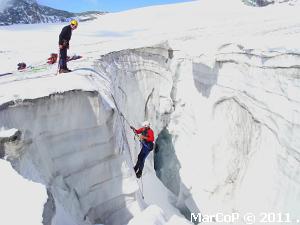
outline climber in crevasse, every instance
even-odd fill
[[[129,127],[137,134],[141,134],[139,136],[141,144],[141,148],[142,146],[140,153],[139,153],[137,162],[134,168],[137,178],[139,178],[142,176],[142,172],[144,167],[145,160],[149,153],[153,150],[154,144],[154,133],[152,129],[150,128],[150,124],[148,121],[144,121],[142,125],[142,128],[138,129],[136,129],[132,126]]]

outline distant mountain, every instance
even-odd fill
[[[271,4],[280,3],[284,3],[288,2],[292,4],[298,1],[296,0],[241,0],[248,5],[261,7],[266,6]]]
[[[73,13],[61,10],[54,9],[50,7],[44,6],[39,4],[34,0],[9,0],[4,10],[0,11],[0,25],[24,24],[47,23],[60,22],[64,22],[68,21],[72,18],[77,17],[81,21],[91,20],[96,18],[96,16],[104,14],[104,12],[93,11],[89,12],[79,13]]]

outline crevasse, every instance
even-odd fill
[[[16,128],[21,133],[15,139],[3,142],[4,156],[22,176],[42,184],[47,188],[49,198],[44,211],[44,224],[113,224],[133,223],[140,218],[135,216],[151,204],[159,206],[163,211],[155,211],[157,216],[152,224],[171,223],[180,212],[188,218],[190,212],[208,214],[238,212],[288,212],[295,216],[299,214],[299,197],[299,121],[299,58],[298,54],[253,51],[242,46],[229,43],[219,48],[212,63],[201,56],[183,56],[180,49],[173,50],[172,46],[165,43],[155,46],[113,52],[102,56],[95,64],[94,72],[82,78],[84,88],[74,88],[58,93],[47,93],[43,96],[14,101],[3,102],[0,113],[1,125],[8,129]],[[145,119],[150,121],[157,137],[157,149],[148,157],[143,178],[143,186],[135,178],[132,167],[139,151],[139,144],[134,139],[127,122],[137,127]],[[108,82],[99,77],[103,75]]]

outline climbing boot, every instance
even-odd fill
[[[69,70],[65,69],[59,69],[59,71],[60,75],[62,73],[66,73],[71,72]]]
[[[142,171],[138,171],[136,174],[136,177],[139,178],[142,176]]]

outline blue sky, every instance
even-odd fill
[[[36,0],[41,4],[49,6],[54,8],[66,10],[72,12],[80,12],[90,10],[95,10],[113,12],[121,11],[129,9],[142,7],[146,6],[173,3],[192,1],[190,0]]]

